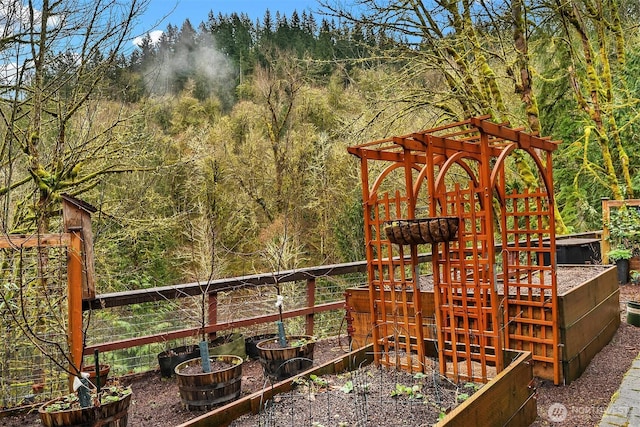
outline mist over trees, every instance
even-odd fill
[[[4,130],[1,192],[4,232],[31,232],[56,218],[56,200],[63,191],[82,198],[100,209],[94,218],[101,291],[162,285],[192,280],[363,259],[362,208],[358,163],[346,153],[347,146],[482,114],[564,141],[554,158],[556,201],[568,232],[601,228],[600,197],[625,198],[640,194],[638,123],[640,119],[640,11],[635,1],[572,0],[568,3],[514,0],[502,2],[421,2],[361,0],[359,9],[347,10],[334,1],[320,1],[322,13],[268,11],[256,21],[243,14],[208,14],[205,21],[169,24],[156,44],[147,35],[133,52],[117,43],[87,52],[77,61],[74,48],[59,51],[40,40],[25,40],[39,47],[47,63],[34,61],[34,73],[25,73],[17,86],[7,85],[3,93]],[[525,165],[512,164],[509,186],[527,185],[517,176]],[[36,135],[40,150],[31,150]],[[6,60],[14,53],[4,48]]]

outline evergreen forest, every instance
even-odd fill
[[[4,234],[58,231],[60,224],[60,194],[69,194],[97,207],[93,222],[99,293],[365,259],[359,162],[347,153],[347,146],[429,128],[478,115],[490,114],[492,118],[563,142],[554,154],[554,175],[560,234],[602,228],[601,197],[621,200],[640,196],[640,4],[635,0],[554,0],[446,1],[358,0],[358,8],[346,8],[336,1],[320,0],[316,11],[295,11],[288,16],[272,9],[255,21],[244,14],[223,15],[212,11],[200,22],[185,21],[167,25],[158,41],[147,35],[133,48],[133,24],[148,5],[147,1],[39,2],[38,13],[25,13],[20,1],[3,8],[1,108],[0,224]],[[522,161],[515,156],[511,186],[525,185]]]

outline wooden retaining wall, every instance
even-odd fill
[[[580,376],[591,360],[611,339],[617,330],[620,323],[619,300],[619,290],[616,269],[612,267],[603,270],[592,278],[558,297],[559,301],[559,317],[562,366],[564,383],[568,384]],[[371,325],[368,287],[349,288],[345,293],[349,334],[352,340],[352,349],[371,344]],[[423,322],[425,338],[435,340],[434,299],[433,292],[420,292],[423,311]],[[547,363],[533,363],[534,375],[546,379],[553,380],[553,371]],[[576,265],[575,268],[590,268],[589,265]],[[594,268],[602,269],[602,266],[594,265]],[[387,313],[388,318],[392,319],[391,313]],[[563,267],[570,268],[574,266],[567,265]]]
[[[612,339],[620,324],[619,288],[616,268],[609,268],[583,284],[559,296],[559,307],[560,339],[563,345],[562,354],[563,371],[565,384],[568,384],[580,376],[594,356]]]
[[[510,355],[515,355],[516,359],[494,378],[467,400],[453,410],[434,426],[439,427],[477,427],[508,426],[517,427],[528,426],[534,422],[537,416],[537,403],[535,399],[535,389],[533,385],[533,373],[531,356],[529,352],[522,353],[506,352],[505,359]]]

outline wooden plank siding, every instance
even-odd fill
[[[473,427],[506,426],[516,427],[527,426],[534,422],[537,416],[537,405],[533,383],[533,374],[530,353],[526,352],[520,354],[517,358],[494,378],[466,401],[454,409],[435,425],[435,427]]]

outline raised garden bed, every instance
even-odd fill
[[[420,378],[412,380],[413,376],[404,372],[373,368],[376,375],[390,375],[386,384],[393,384],[385,395],[385,400],[364,398],[367,394],[349,393],[336,389],[330,391],[339,395],[341,399],[331,399],[326,395],[316,395],[310,402],[308,391],[303,389],[304,399],[297,401],[295,408],[283,394],[291,395],[297,383],[309,387],[319,386],[321,378],[334,378],[337,373],[359,370],[371,362],[371,347],[368,346],[284,381],[271,385],[256,393],[182,424],[181,427],[212,426],[225,426],[229,424],[236,427],[260,425],[260,416],[270,416],[264,411],[267,402],[280,401],[286,414],[297,413],[306,414],[310,405],[315,406],[325,419],[305,419],[304,425],[315,422],[325,425],[327,413],[336,422],[340,421],[334,415],[347,417],[348,413],[360,420],[368,414],[377,414],[382,417],[375,422],[381,425],[405,425],[407,416],[415,415],[420,406],[424,406],[424,399],[409,399],[409,392],[401,391],[402,395],[395,398],[390,395],[396,388],[394,379],[402,378],[405,386],[411,381],[420,381],[424,384],[432,383],[433,379]],[[465,399],[455,398],[459,405],[438,422],[436,426],[463,426],[507,425],[530,425],[535,419],[537,414],[533,388],[529,387],[533,377],[529,353],[508,352],[508,358],[512,362],[503,372],[476,391],[466,387],[470,391]],[[451,384],[454,396],[464,393],[466,384]],[[406,411],[392,412],[393,405],[398,403],[401,398]],[[279,420],[280,425],[293,425],[288,418]],[[441,412],[439,408],[436,412],[436,421]],[[440,377],[438,381],[448,381]]]
[[[615,267],[598,265],[564,265],[557,267],[558,302],[562,366],[564,382],[567,384],[579,377],[593,357],[610,341],[620,324],[619,307],[619,290]],[[345,294],[353,349],[371,343],[370,327],[371,323],[368,287],[349,288]],[[434,334],[435,312],[433,286],[427,278],[421,278],[421,290],[420,294],[423,313],[424,337],[430,339],[438,339]],[[546,379],[553,379],[553,370],[543,364],[534,363],[534,375]]]

